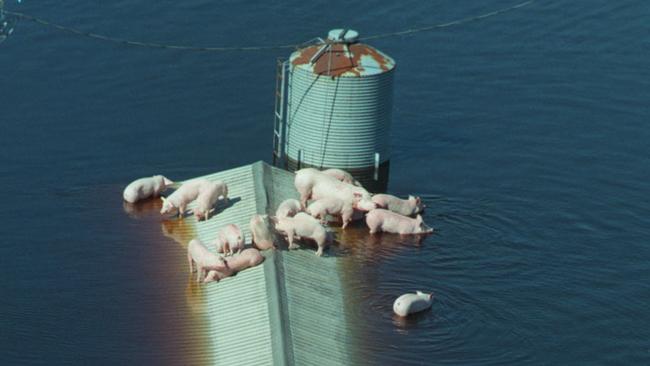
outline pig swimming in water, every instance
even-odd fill
[[[370,235],[381,231],[385,232],[405,235],[410,234],[426,234],[434,231],[422,222],[422,216],[418,215],[415,219],[395,213],[384,209],[376,209],[369,212],[366,217],[366,223],[370,230]]]
[[[344,230],[352,218],[354,211],[351,202],[346,202],[340,199],[331,197],[326,197],[313,202],[308,206],[307,211],[312,217],[320,219],[322,223],[324,222],[326,215],[341,216],[342,220],[342,227]]]
[[[217,239],[213,242],[218,252],[226,254],[224,255],[232,254],[236,251],[237,253],[241,252],[244,248],[244,243],[245,239],[243,234],[238,226],[234,224],[228,224],[223,228],[219,231]]]
[[[273,241],[273,235],[269,229],[267,224],[263,216],[256,214],[251,219],[249,224],[252,235],[252,243],[257,249],[263,250],[275,248]]]
[[[299,245],[293,244],[294,238],[299,237],[302,239],[307,238],[315,241],[318,247],[316,254],[318,256],[322,256],[324,247],[331,241],[331,237],[324,227],[320,223],[320,222],[304,212],[300,212],[293,217],[278,218],[275,227],[277,230],[287,236],[289,244],[289,249],[297,249]]]
[[[228,271],[228,263],[218,255],[209,251],[205,245],[199,239],[192,239],[188,245],[188,253],[187,255],[191,274],[194,269],[193,263],[196,265],[197,273],[197,282],[200,282],[204,271],[214,270],[221,271]]]
[[[408,199],[404,200],[389,194],[377,194],[372,197],[372,201],[376,204],[378,208],[382,208],[406,216],[411,216],[420,213],[426,206],[422,203],[420,198],[409,195]]]
[[[217,281],[230,276],[247,268],[253,267],[263,262],[264,258],[261,254],[260,251],[254,248],[249,248],[244,250],[240,253],[228,259],[227,261],[228,267],[222,270],[217,269],[215,270],[211,270],[206,276],[204,283],[208,283],[213,281]]]
[[[276,211],[276,218],[292,217],[299,212],[303,210],[299,201],[295,199],[285,199],[279,206]]]
[[[184,183],[174,192],[168,198],[160,197],[163,201],[163,205],[160,212],[162,215],[171,213],[176,211],[178,212],[178,216],[182,218],[186,210],[188,204],[195,200],[199,194],[202,186],[211,183],[205,179],[200,178],[191,180]]]
[[[130,203],[134,203],[140,200],[155,196],[158,196],[167,188],[173,184],[173,182],[167,178],[161,175],[155,175],[155,176],[137,179],[129,184],[123,191],[123,199]]]
[[[394,313],[400,316],[404,317],[410,314],[416,313],[427,309],[431,307],[433,302],[433,294],[427,294],[420,291],[416,291],[415,295],[411,293],[402,295],[396,299],[393,305],[393,309]]]
[[[218,180],[216,181],[207,181],[200,185],[198,197],[196,198],[197,204],[193,211],[194,214],[197,220],[203,219],[208,220],[210,212],[213,209],[214,205],[221,196],[226,204],[228,203],[228,187],[222,180]]]

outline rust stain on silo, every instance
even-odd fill
[[[372,67],[378,66],[384,72],[389,71],[395,63],[391,60],[372,47],[364,44],[358,43],[348,45],[343,43],[330,43],[327,50],[319,56],[312,66],[314,74],[333,77],[344,76],[362,76],[368,72],[367,67],[362,59],[365,56],[369,57],[374,61]],[[325,44],[313,45],[298,51],[299,53],[292,61],[293,66],[304,65],[309,65],[312,58]]]

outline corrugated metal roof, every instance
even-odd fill
[[[337,269],[337,257],[315,257],[312,247],[305,250],[264,252],[266,258],[263,264],[216,283],[202,285],[205,305],[206,329],[212,342],[213,359],[216,365],[338,365],[351,363],[350,350],[346,342],[348,330],[345,320],[341,284]],[[246,243],[250,246],[251,238],[248,225],[250,217],[256,213],[272,213],[284,199],[299,197],[293,186],[293,174],[270,166],[260,161],[250,165],[204,176],[208,180],[222,180],[228,184],[230,203],[228,207],[218,206],[217,214],[207,221],[197,222],[192,215],[185,218],[183,225],[163,226],[166,234],[185,244],[194,236],[207,243],[215,238],[219,229],[230,223],[236,223],[246,235]]]

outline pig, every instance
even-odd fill
[[[300,195],[300,202],[302,207],[305,208],[307,207],[307,202],[311,196],[313,187],[318,181],[323,179],[336,181],[336,179],[328,175],[324,174],[318,170],[313,168],[305,168],[298,170],[295,174],[294,182],[296,189]]]
[[[326,198],[337,198],[343,201],[347,204],[351,204],[354,209],[361,211],[369,211],[376,208],[376,204],[372,200],[370,195],[364,188],[355,186],[335,180],[331,181],[324,180],[319,182],[313,186],[312,191],[311,198],[315,200]]]
[[[252,234],[252,244],[260,250],[264,250],[268,249],[275,248],[273,240],[273,235],[270,231],[266,222],[263,216],[256,214],[251,218],[250,223],[250,230]]]
[[[297,249],[299,246],[293,243],[294,238],[299,237],[302,239],[307,238],[315,241],[318,247],[316,254],[318,256],[323,256],[323,250],[331,241],[331,236],[327,231],[320,223],[320,222],[304,212],[300,212],[293,217],[278,218],[275,227],[277,231],[282,233],[287,236],[289,244],[289,249]]]
[[[405,216],[383,209],[375,209],[366,214],[366,222],[370,230],[370,235],[380,231],[404,235],[413,234],[427,234],[432,232],[433,230],[423,223],[422,217],[419,214],[415,219]]]
[[[175,211],[178,211],[178,216],[182,218],[186,210],[188,204],[195,200],[198,196],[203,185],[209,184],[208,180],[199,178],[197,179],[190,180],[184,183],[174,192],[168,198],[160,197],[163,201],[163,205],[160,212],[162,215],[171,213]]]
[[[217,249],[217,251],[226,255],[233,254],[236,250],[239,254],[244,248],[244,242],[245,238],[243,234],[238,226],[234,224],[228,224],[219,231],[217,239],[213,243]]]
[[[326,197],[313,202],[308,206],[307,211],[313,218],[320,218],[321,223],[325,223],[325,215],[341,216],[342,220],[342,227],[344,230],[353,217],[354,210],[351,202],[344,201],[338,198],[330,197]]]
[[[123,199],[127,202],[134,203],[140,200],[155,196],[158,196],[170,186],[175,183],[161,175],[153,175],[155,176],[137,179],[129,184],[123,191]]]
[[[376,205],[371,199],[370,193],[362,187],[358,187],[338,180],[313,168],[307,168],[297,171],[294,181],[295,186],[300,195],[301,206],[306,208],[308,200],[311,198],[315,200],[328,197],[335,197],[347,202],[351,202],[354,208],[363,211],[368,211],[376,208]]]
[[[218,180],[216,181],[207,181],[200,185],[198,197],[196,198],[197,204],[193,211],[193,212],[198,221],[202,219],[209,220],[209,215],[218,199],[221,197],[227,205],[228,199],[228,186],[222,181]]]
[[[393,310],[395,314],[402,317],[428,309],[432,306],[433,300],[433,293],[427,294],[417,290],[415,294],[410,293],[404,294],[398,297],[395,301],[393,305]]]
[[[199,239],[192,239],[188,245],[188,253],[187,255],[191,274],[194,270],[193,264],[196,264],[197,274],[197,282],[200,282],[203,275],[203,271],[215,270],[220,271],[228,271],[228,263],[220,256],[209,251],[205,245]]]
[[[406,216],[411,216],[420,213],[426,206],[422,203],[420,198],[415,196],[409,195],[407,200],[404,200],[389,194],[377,194],[372,197],[372,201],[376,204],[378,208],[382,208]]]
[[[240,253],[229,258],[227,262],[228,265],[226,269],[221,270],[219,269],[211,270],[206,276],[203,283],[208,283],[213,281],[217,281],[230,276],[247,268],[253,267],[263,262],[264,258],[261,254],[260,251],[254,248],[247,248]]]
[[[293,217],[294,215],[302,210],[301,204],[298,200],[294,199],[287,199],[280,204],[276,211],[276,218]]]
[[[340,181],[356,186],[361,187],[361,184],[356,180],[353,177],[349,172],[340,169],[336,169],[332,168],[334,169],[326,169],[321,172],[325,174],[333,177]]]

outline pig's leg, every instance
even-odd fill
[[[354,210],[352,209],[344,209],[342,213],[341,211],[341,219],[343,222],[343,227],[341,228],[345,229],[352,220],[352,215],[354,215]]]
[[[321,256],[323,255],[323,251],[325,242],[325,237],[317,237],[316,240],[317,246],[318,244],[318,249],[315,254],[320,257]]]
[[[311,190],[303,189],[301,189],[300,192],[300,197],[301,207],[304,211],[307,207],[307,202],[311,195]]]
[[[190,274],[193,273],[193,260],[191,255],[188,251],[188,261],[190,269]]]
[[[207,283],[212,282],[216,280],[217,282],[220,280],[220,276],[219,276],[217,271],[215,270],[210,270],[203,281],[203,283]]]
[[[289,244],[288,249],[292,250],[293,249],[298,249],[299,247],[298,245],[293,243],[294,238],[294,234],[293,230],[289,230],[287,233],[288,242]]]
[[[342,223],[343,221],[342,229],[345,229],[351,220],[351,219],[353,212],[345,211],[342,214]]]
[[[204,268],[197,263],[197,283],[200,283],[202,275],[203,269]]]

